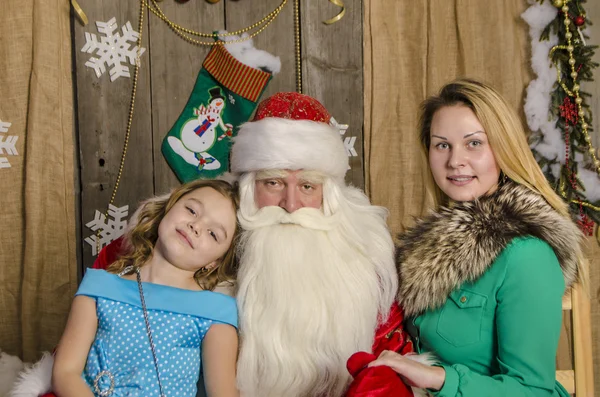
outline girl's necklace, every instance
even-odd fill
[[[154,344],[147,310],[143,290],[141,279],[140,269],[139,267],[135,267],[136,276],[142,307],[146,328],[149,341],[154,361],[157,377],[160,395],[160,397],[166,397],[164,394],[159,372],[158,361]]]

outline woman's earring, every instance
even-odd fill
[[[200,271],[200,273],[204,274],[208,272],[209,271],[208,267],[205,266],[199,269]]]

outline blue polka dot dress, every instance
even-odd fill
[[[97,333],[88,356],[83,377],[96,396],[120,397],[124,396],[155,397],[160,395],[155,366],[144,320],[137,282],[125,279],[102,270],[88,269],[76,295],[84,295],[95,299],[98,321]],[[168,397],[196,397],[198,379],[201,368],[201,343],[212,323],[225,323],[237,327],[237,309],[234,297],[210,291],[192,291],[151,283],[143,283],[144,294],[164,393]],[[108,394],[112,384],[112,393]]]

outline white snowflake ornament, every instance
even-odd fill
[[[97,233],[96,233],[88,237],[83,240],[92,247],[92,255],[95,256],[98,254],[98,250],[101,249],[124,234],[127,223],[128,209],[128,205],[121,207],[117,207],[113,205],[109,205],[108,215],[112,218],[107,220],[105,215],[96,209],[94,219],[86,224],[88,228],[95,232],[100,229],[99,237]]]
[[[18,139],[18,136],[4,135],[0,135],[0,169],[5,168],[11,168],[11,165],[7,157],[4,157],[4,155],[10,155],[14,156],[18,155],[16,148],[16,143]],[[4,122],[0,120],[0,133],[7,133],[9,128],[12,124],[9,122]]]
[[[344,137],[343,143],[347,153],[348,157],[354,157],[359,156],[354,147],[356,141],[356,137]],[[340,135],[344,135],[350,126],[346,124],[339,124],[332,116],[330,120],[330,125],[339,130]],[[351,169],[350,165],[348,165],[348,169]]]
[[[98,78],[105,73],[107,67],[111,68],[109,71],[111,83],[119,77],[130,77],[130,73],[129,66],[123,63],[128,60],[131,65],[135,65],[136,59],[138,55],[138,48],[140,57],[145,52],[145,48],[136,46],[130,49],[131,43],[136,44],[139,37],[139,33],[134,31],[129,21],[122,27],[122,37],[117,31],[118,28],[115,16],[107,22],[96,21],[98,32],[105,35],[100,37],[100,41],[98,41],[97,36],[85,31],[86,42],[80,52],[92,53],[96,52],[97,57],[92,56],[84,65],[93,68]]]

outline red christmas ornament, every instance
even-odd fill
[[[585,17],[581,15],[580,15],[574,18],[574,24],[579,27],[585,24]]]
[[[593,220],[589,218],[586,214],[582,214],[580,218],[577,222],[578,225],[584,234],[584,235],[588,236],[592,236],[594,227],[595,224]]]
[[[575,103],[571,101],[568,96],[564,98],[563,104],[559,106],[560,112],[560,116],[565,120],[565,124],[569,125],[570,124],[575,125],[578,121],[578,109]]]

